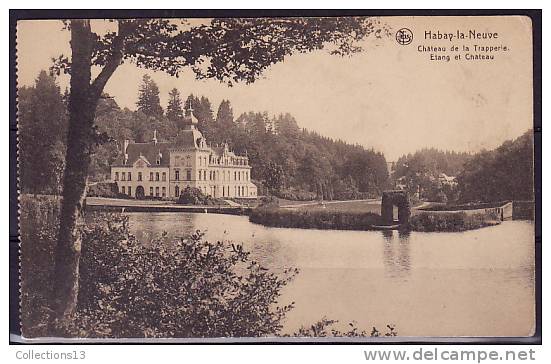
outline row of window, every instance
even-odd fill
[[[150,172],[149,181],[166,181],[166,172],[161,172],[163,173],[157,172]],[[120,180],[123,181],[132,181],[132,172],[121,172]],[[143,179],[142,172],[138,172],[137,175],[137,181],[142,181]],[[114,180],[119,182],[119,172],[115,172]]]
[[[156,187],[149,187],[149,195],[159,197],[166,197],[166,187],[159,188],[158,186]],[[246,186],[234,186],[234,196],[239,197],[246,197]],[[132,195],[132,186],[121,186],[121,193],[126,194],[130,196]],[[230,186],[222,186],[222,197],[230,197]],[[180,193],[180,187],[175,185],[174,192],[175,197],[179,197]],[[203,185],[202,189],[204,193],[207,193],[207,187]],[[214,194],[214,191],[210,192]]]
[[[234,186],[234,196],[239,197],[246,197],[245,190],[245,186]]]
[[[154,196],[154,190],[155,192],[155,196],[158,197],[166,197],[166,187],[162,187],[161,191],[161,195],[159,192],[160,191],[159,187],[154,187],[156,188],[150,187],[149,195],[152,196]]]
[[[199,157],[199,166],[207,166],[207,157]]]
[[[149,181],[161,181],[165,182],[167,177],[166,172],[150,172]],[[249,181],[249,175],[248,171],[234,171],[233,176],[235,181]],[[220,180],[220,171],[209,171],[208,180]],[[132,181],[132,172],[121,172],[120,179],[122,181]],[[207,170],[198,170],[198,180],[207,180]],[[222,171],[222,181],[231,180],[231,172]],[[192,178],[192,170],[186,170],[186,180],[190,181]],[[180,171],[175,169],[175,180],[180,181]],[[137,172],[137,181],[142,181],[143,179],[142,172]],[[119,181],[119,172],[115,172],[114,179],[115,181]]]
[[[208,179],[207,178],[207,170],[198,170],[198,180],[216,180],[220,180],[220,171],[208,171]],[[247,181],[249,178],[249,171],[234,171],[234,180],[237,181],[242,181],[240,180]],[[222,179],[223,181],[227,180],[231,180],[231,172],[222,171]],[[175,180],[180,181],[180,171],[175,169]],[[186,170],[186,180],[191,180],[191,170]]]
[[[162,189],[159,189],[159,187],[150,187],[149,195],[151,196],[162,197],[166,197],[166,187],[162,187]],[[132,195],[132,187],[130,186],[121,186],[121,192],[122,194],[126,194],[130,196]],[[175,192],[176,190],[178,194],[177,196],[178,198],[179,192],[178,187],[176,187]]]
[[[226,180],[230,181],[232,175],[230,171],[222,171],[222,173],[219,172],[221,171],[209,171],[209,180],[219,180],[226,181]],[[234,179],[232,180],[237,181],[248,181],[249,179],[249,172],[247,171],[234,171],[233,175]],[[204,171],[205,173],[204,179],[206,180],[206,171]],[[201,176],[201,171],[199,171],[199,176]],[[220,173],[222,176],[221,180],[220,178]]]
[[[211,155],[209,158],[209,162],[212,164],[221,165],[229,165],[227,164],[236,165],[248,165],[248,160],[244,158],[241,158],[215,157]],[[206,157],[205,157],[203,162],[206,167]],[[199,160],[200,165],[202,164],[201,157]]]
[[[149,187],[149,196],[162,197],[166,197],[166,187]],[[238,197],[247,197],[248,188],[247,190],[244,186],[233,186],[233,196]],[[132,196],[132,186],[121,186],[121,193]],[[230,197],[230,186],[222,186],[222,197]],[[175,185],[174,190],[174,197],[180,197],[180,187]],[[206,194],[207,192],[207,186],[201,187],[201,190]],[[214,194],[215,188],[211,186],[211,194]]]

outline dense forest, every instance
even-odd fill
[[[42,71],[38,76],[34,87],[22,87],[18,89],[17,101],[18,123],[18,154],[20,187],[24,192],[37,193],[60,194],[65,163],[65,142],[67,131],[67,98],[60,93],[60,89],[53,78],[49,76],[46,72]]]
[[[229,100],[222,100],[215,113],[208,97],[191,94],[184,100],[177,89],[171,90],[166,111],[161,107],[158,86],[146,74],[139,89],[136,110],[120,108],[112,97],[103,94],[96,111],[95,129],[97,144],[93,155],[89,180],[100,181],[108,178],[110,165],[120,152],[121,140],[128,139],[140,142],[150,141],[155,129],[160,141],[171,141],[178,135],[188,108],[192,105],[200,129],[212,145],[226,143],[237,153],[249,155],[253,179],[263,192],[290,199],[349,199],[379,195],[382,190],[399,185],[414,194],[419,191],[421,199],[445,202],[493,201],[502,200],[533,200],[533,139],[531,130],[513,141],[507,141],[494,150],[474,154],[425,149],[400,157],[393,167],[392,176],[388,175],[386,160],[382,153],[326,137],[299,127],[294,117],[288,113],[271,116],[264,112],[247,112],[235,117]],[[67,118],[67,93],[62,93],[54,78],[43,71],[38,76],[33,87],[22,86],[18,91],[20,186],[25,192],[59,194],[63,175]],[[441,173],[456,177],[456,184],[442,184],[438,178]]]
[[[534,200],[533,168],[534,164],[533,151],[533,132],[530,130],[515,140],[508,140],[496,149],[489,151],[484,150],[474,154],[439,151],[435,149],[424,149],[401,157],[395,164],[391,177],[396,185],[401,184],[413,194],[419,190],[422,199],[443,202],[488,202],[510,200]],[[442,184],[438,177],[442,173],[456,178],[453,184]]]
[[[490,151],[482,151],[474,155],[465,165],[462,172],[458,176],[459,197],[461,201],[481,201],[485,202],[511,200],[534,200],[534,154],[533,131],[529,129],[526,133],[514,140],[507,141],[497,148]]]
[[[458,199],[458,192],[456,184],[442,184],[438,177],[443,173],[448,176],[453,177],[458,175],[463,169],[464,164],[471,158],[470,154],[462,152],[447,151],[443,151],[433,148],[427,148],[400,157],[394,165],[392,169],[392,179],[396,186],[400,186],[406,189],[413,195],[418,191],[421,198],[425,200],[443,202],[454,201]]]
[[[398,176],[408,176],[415,172],[422,171],[428,173],[435,174],[444,173],[449,176],[456,176],[462,171],[464,163],[472,157],[469,153],[449,151],[443,151],[433,148],[424,148],[412,154],[408,154],[399,158],[395,164],[394,173]]]
[[[247,112],[235,117],[229,100],[222,100],[215,113],[208,97],[191,94],[184,100],[177,89],[170,90],[166,111],[160,104],[159,88],[147,74],[139,87],[136,109],[120,108],[111,96],[104,94],[99,103],[96,111],[95,128],[97,144],[93,155],[89,179],[93,181],[100,181],[108,177],[110,166],[119,152],[121,141],[127,139],[142,142],[150,140],[155,129],[160,141],[172,141],[183,126],[183,121],[190,104],[199,122],[199,127],[211,145],[227,142],[236,153],[249,155],[252,170],[252,179],[259,185],[261,192],[292,199],[347,199],[378,195],[384,189],[389,187],[388,171],[384,155],[374,150],[332,139],[300,128],[292,115],[288,113],[270,116],[267,112]],[[33,87],[22,87],[19,91],[18,106],[22,157],[21,174],[21,186],[25,191],[33,193],[58,193],[57,189],[63,169],[64,138],[67,120],[66,102],[67,96],[62,94],[54,79],[45,72],[41,72]]]

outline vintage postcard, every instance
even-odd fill
[[[537,331],[535,207],[533,24],[529,15],[507,16],[344,16],[98,19],[18,19],[16,31],[21,340],[62,339],[127,339],[315,341],[391,341],[438,338],[532,337]]]

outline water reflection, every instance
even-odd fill
[[[264,267],[270,267],[274,273],[280,273],[288,268],[295,267],[290,248],[285,246],[277,237],[271,237],[270,241],[264,240],[253,240],[252,242],[244,244],[247,250],[251,252],[252,257]]]
[[[168,215],[165,213],[155,213],[147,214],[131,214],[130,223],[130,228],[132,232],[140,242],[147,243],[159,237],[164,232],[168,233],[170,237],[178,238],[181,237],[185,237],[193,233],[196,229],[195,227],[197,218],[197,214],[178,214]]]
[[[250,223],[246,217],[212,214],[166,213],[130,213],[130,229],[141,241],[148,241],[165,231],[171,236],[184,236],[198,229],[205,232],[208,240],[226,240],[243,244],[245,249],[251,252],[251,257],[274,272],[290,267],[300,268],[300,273],[282,292],[280,304],[297,303],[287,317],[283,332],[292,333],[301,325],[309,325],[325,316],[343,322],[357,321],[360,327],[383,326],[390,322],[395,323],[400,335],[429,335],[518,336],[529,334],[534,319],[534,226],[524,221],[505,222],[499,226],[458,233],[409,233],[398,231],[343,231],[270,228]]]
[[[388,276],[394,278],[407,278],[410,271],[410,258],[409,239],[410,233],[406,231],[401,231],[385,230],[380,232],[382,233],[384,239],[383,252],[385,271]]]

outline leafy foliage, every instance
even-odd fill
[[[260,207],[253,209],[249,217],[251,222],[268,226],[292,228],[342,229],[343,230],[371,230],[372,226],[381,224],[381,215],[370,212],[355,212],[315,210],[299,210],[270,207]]]
[[[289,112],[271,117],[266,113],[247,112],[234,119],[230,101],[222,100],[215,120],[209,98],[191,95],[186,100],[191,101],[195,115],[200,122],[199,126],[212,146],[226,141],[238,154],[248,154],[252,168],[252,177],[269,192],[283,198],[297,200],[312,200],[316,198],[335,199],[353,199],[377,196],[388,184],[388,175],[384,154],[320,136],[315,133],[300,129],[294,117]],[[95,147],[89,172],[91,181],[101,181],[110,177],[110,167],[121,151],[123,140],[127,139],[142,142],[150,142],[156,129],[158,141],[172,141],[183,126],[179,106],[179,92],[172,90],[170,94],[170,102],[166,115],[148,116],[143,112],[120,108],[107,93],[99,100],[95,118],[96,131],[106,136],[106,140]],[[29,114],[34,106],[23,97],[20,106],[21,113]],[[51,178],[46,187],[36,186],[37,191],[51,190],[61,185]],[[22,153],[22,160],[32,162],[35,158]],[[64,151],[66,145],[62,141],[56,148]],[[23,142],[22,151],[37,152],[32,148],[26,148]],[[25,92],[36,92],[34,88],[27,88]],[[42,169],[35,168],[32,173]],[[55,171],[52,167],[48,172]]]
[[[443,173],[449,176],[457,176],[462,170],[464,165],[472,156],[467,153],[445,151],[441,151],[437,149],[432,148],[428,149],[422,149],[412,154],[405,155],[399,158],[394,167],[392,177],[397,185],[405,185],[405,189],[412,195],[419,191],[421,198],[431,201],[440,202],[454,201],[458,198],[456,186],[443,184],[439,181],[439,175]]]
[[[94,197],[100,197],[115,198],[124,196],[128,196],[119,193],[118,187],[116,182],[100,182],[93,184],[89,185],[87,189],[87,196]]]
[[[410,228],[415,231],[434,232],[442,232],[449,231],[453,232],[471,230],[489,226],[495,225],[500,223],[500,219],[494,211],[488,211],[483,213],[478,213],[468,214],[464,212],[440,212],[436,213],[424,212],[413,215],[410,220]]]
[[[300,129],[294,117],[288,113],[278,115],[271,118],[267,113],[249,112],[240,115],[233,124],[226,125],[217,123],[206,126],[206,139],[211,141],[211,135],[216,136],[223,135],[230,147],[238,153],[248,155],[252,169],[252,178],[259,181],[273,194],[283,198],[311,200],[315,198],[336,199],[344,199],[364,197],[368,194],[375,196],[388,186],[388,173],[384,154],[356,145],[352,145]]]
[[[181,122],[184,117],[184,112],[181,98],[180,93],[177,88],[173,88],[169,94],[169,98],[166,115],[168,119],[177,123],[181,123]]]
[[[183,68],[190,67],[198,79],[212,78],[231,85],[236,82],[253,82],[272,64],[283,61],[285,57],[295,53],[303,53],[328,48],[331,54],[340,55],[348,55],[361,51],[360,42],[371,35],[378,37],[390,35],[388,27],[375,18],[367,17],[287,17],[285,18],[216,18],[193,24],[186,19],[124,19],[112,20],[117,26],[117,30],[108,32],[103,36],[93,33],[93,65],[111,68],[114,61],[119,64],[127,61],[143,68],[162,71],[177,77]],[[72,63],[65,55],[53,59],[54,63],[52,70],[57,73],[70,72]],[[70,30],[70,23],[66,23],[66,27]]]
[[[426,172],[435,175],[440,173],[444,173],[450,176],[457,176],[462,170],[465,163],[470,159],[471,155],[468,153],[449,151],[443,151],[433,148],[425,148],[414,153],[403,156],[399,158],[395,165],[394,172],[396,177],[407,176],[417,172]]]
[[[19,167],[22,189],[27,192],[38,193],[49,193],[58,194],[61,183],[65,161],[65,139],[67,127],[67,112],[65,103],[55,79],[42,70],[38,76],[33,87],[23,87],[18,90],[18,122],[19,144]]]
[[[89,213],[80,228],[83,238],[77,311],[61,328],[65,336],[118,338],[147,337],[252,337],[281,335],[282,322],[295,303],[283,304],[278,303],[281,291],[297,275],[299,271],[290,267],[276,274],[262,267],[240,245],[229,242],[207,242],[200,231],[184,238],[171,239],[164,235],[150,242],[141,242],[128,232],[128,218],[121,214]],[[23,335],[28,338],[51,336],[51,327],[47,324],[51,320],[53,255],[58,225],[59,201],[48,197],[33,198],[24,194],[21,199],[22,284],[21,293]],[[290,336],[311,337],[332,336],[379,336],[380,332],[374,328],[370,333],[357,329],[352,322],[348,331],[327,328],[338,322],[324,318],[320,322],[300,329]],[[385,336],[393,336],[397,333],[391,325]]]
[[[180,194],[178,201],[179,204],[190,205],[227,205],[227,202],[221,199],[214,198],[209,195],[205,195],[199,188],[191,187],[186,187]]]
[[[221,241],[209,243],[199,231],[186,238],[171,240],[165,235],[150,242],[138,242],[128,231],[128,219],[123,214],[90,214],[81,228],[83,238],[80,274],[78,309],[71,321],[64,326],[65,334],[72,337],[250,337],[274,335],[281,329],[284,316],[294,304],[276,305],[281,289],[291,281],[298,271],[290,268],[277,275],[260,266],[240,245]],[[23,332],[26,337],[47,336],[51,310],[51,281],[54,245],[57,232],[58,201],[44,198],[35,200],[26,197],[22,199],[22,254],[23,258],[22,291]]]
[[[349,54],[361,49],[356,43],[373,33],[380,36],[381,30],[375,28],[373,19],[364,17],[356,18],[347,18],[245,19],[213,19],[205,24],[180,27],[171,19],[120,19],[116,21],[118,31],[109,31],[102,37],[92,31],[90,19],[75,19],[63,22],[71,32],[71,60],[62,55],[55,59],[51,71],[58,74],[63,71],[70,72],[69,119],[67,153],[64,175],[62,211],[55,263],[55,289],[58,295],[55,311],[59,319],[64,320],[75,308],[78,291],[78,273],[80,250],[79,232],[77,226],[80,205],[85,196],[91,158],[98,141],[94,123],[95,112],[106,84],[120,65],[126,61],[131,61],[138,66],[154,70],[161,70],[176,76],[184,67],[191,67],[198,78],[215,78],[230,84],[234,81],[252,82],[270,65],[284,59],[285,55],[319,49],[328,44],[336,46],[332,53],[339,54]],[[92,79],[92,66],[99,66],[102,70]]]
[[[57,235],[59,204],[58,200],[42,196],[32,197],[28,195],[22,195],[20,200],[21,278],[21,316],[22,334],[26,337],[40,337],[48,336],[48,325],[52,312],[50,308],[53,279],[52,269],[54,262],[54,243]]]
[[[348,324],[349,328],[345,331],[334,328],[334,325],[338,323],[338,320],[333,320],[325,318],[325,317],[310,326],[303,326],[291,336],[302,337],[330,337],[328,336],[337,337],[378,337],[382,336],[387,337],[394,337],[398,335],[394,325],[386,325],[387,331],[383,334],[374,326],[370,332],[360,329],[356,326],[356,322],[351,322]]]
[[[139,95],[137,103],[136,103],[138,110],[145,114],[147,116],[159,117],[163,115],[163,110],[160,104],[159,89],[157,85],[151,78],[149,75],[145,74],[143,77],[142,83],[139,90]]]
[[[90,237],[82,252],[81,281],[79,296],[79,308],[75,323],[82,330],[81,335],[116,337],[232,337],[266,336],[280,330],[283,318],[293,305],[276,306],[280,291],[298,271],[289,269],[280,276],[270,272],[251,259],[248,253],[240,245],[221,242],[209,243],[200,232],[173,242],[165,236],[144,245],[127,234],[125,217],[117,220],[112,215],[109,220],[86,226],[85,235]]]
[[[216,123],[221,127],[230,127],[233,125],[234,119],[233,110],[232,108],[229,100],[222,100],[218,108],[218,110],[216,116]]]
[[[509,200],[534,200],[534,160],[533,131],[529,130],[517,139],[505,142],[499,147],[492,151],[483,151],[474,155],[472,159],[466,164],[464,169],[458,177],[460,201],[484,201],[482,202]]]

